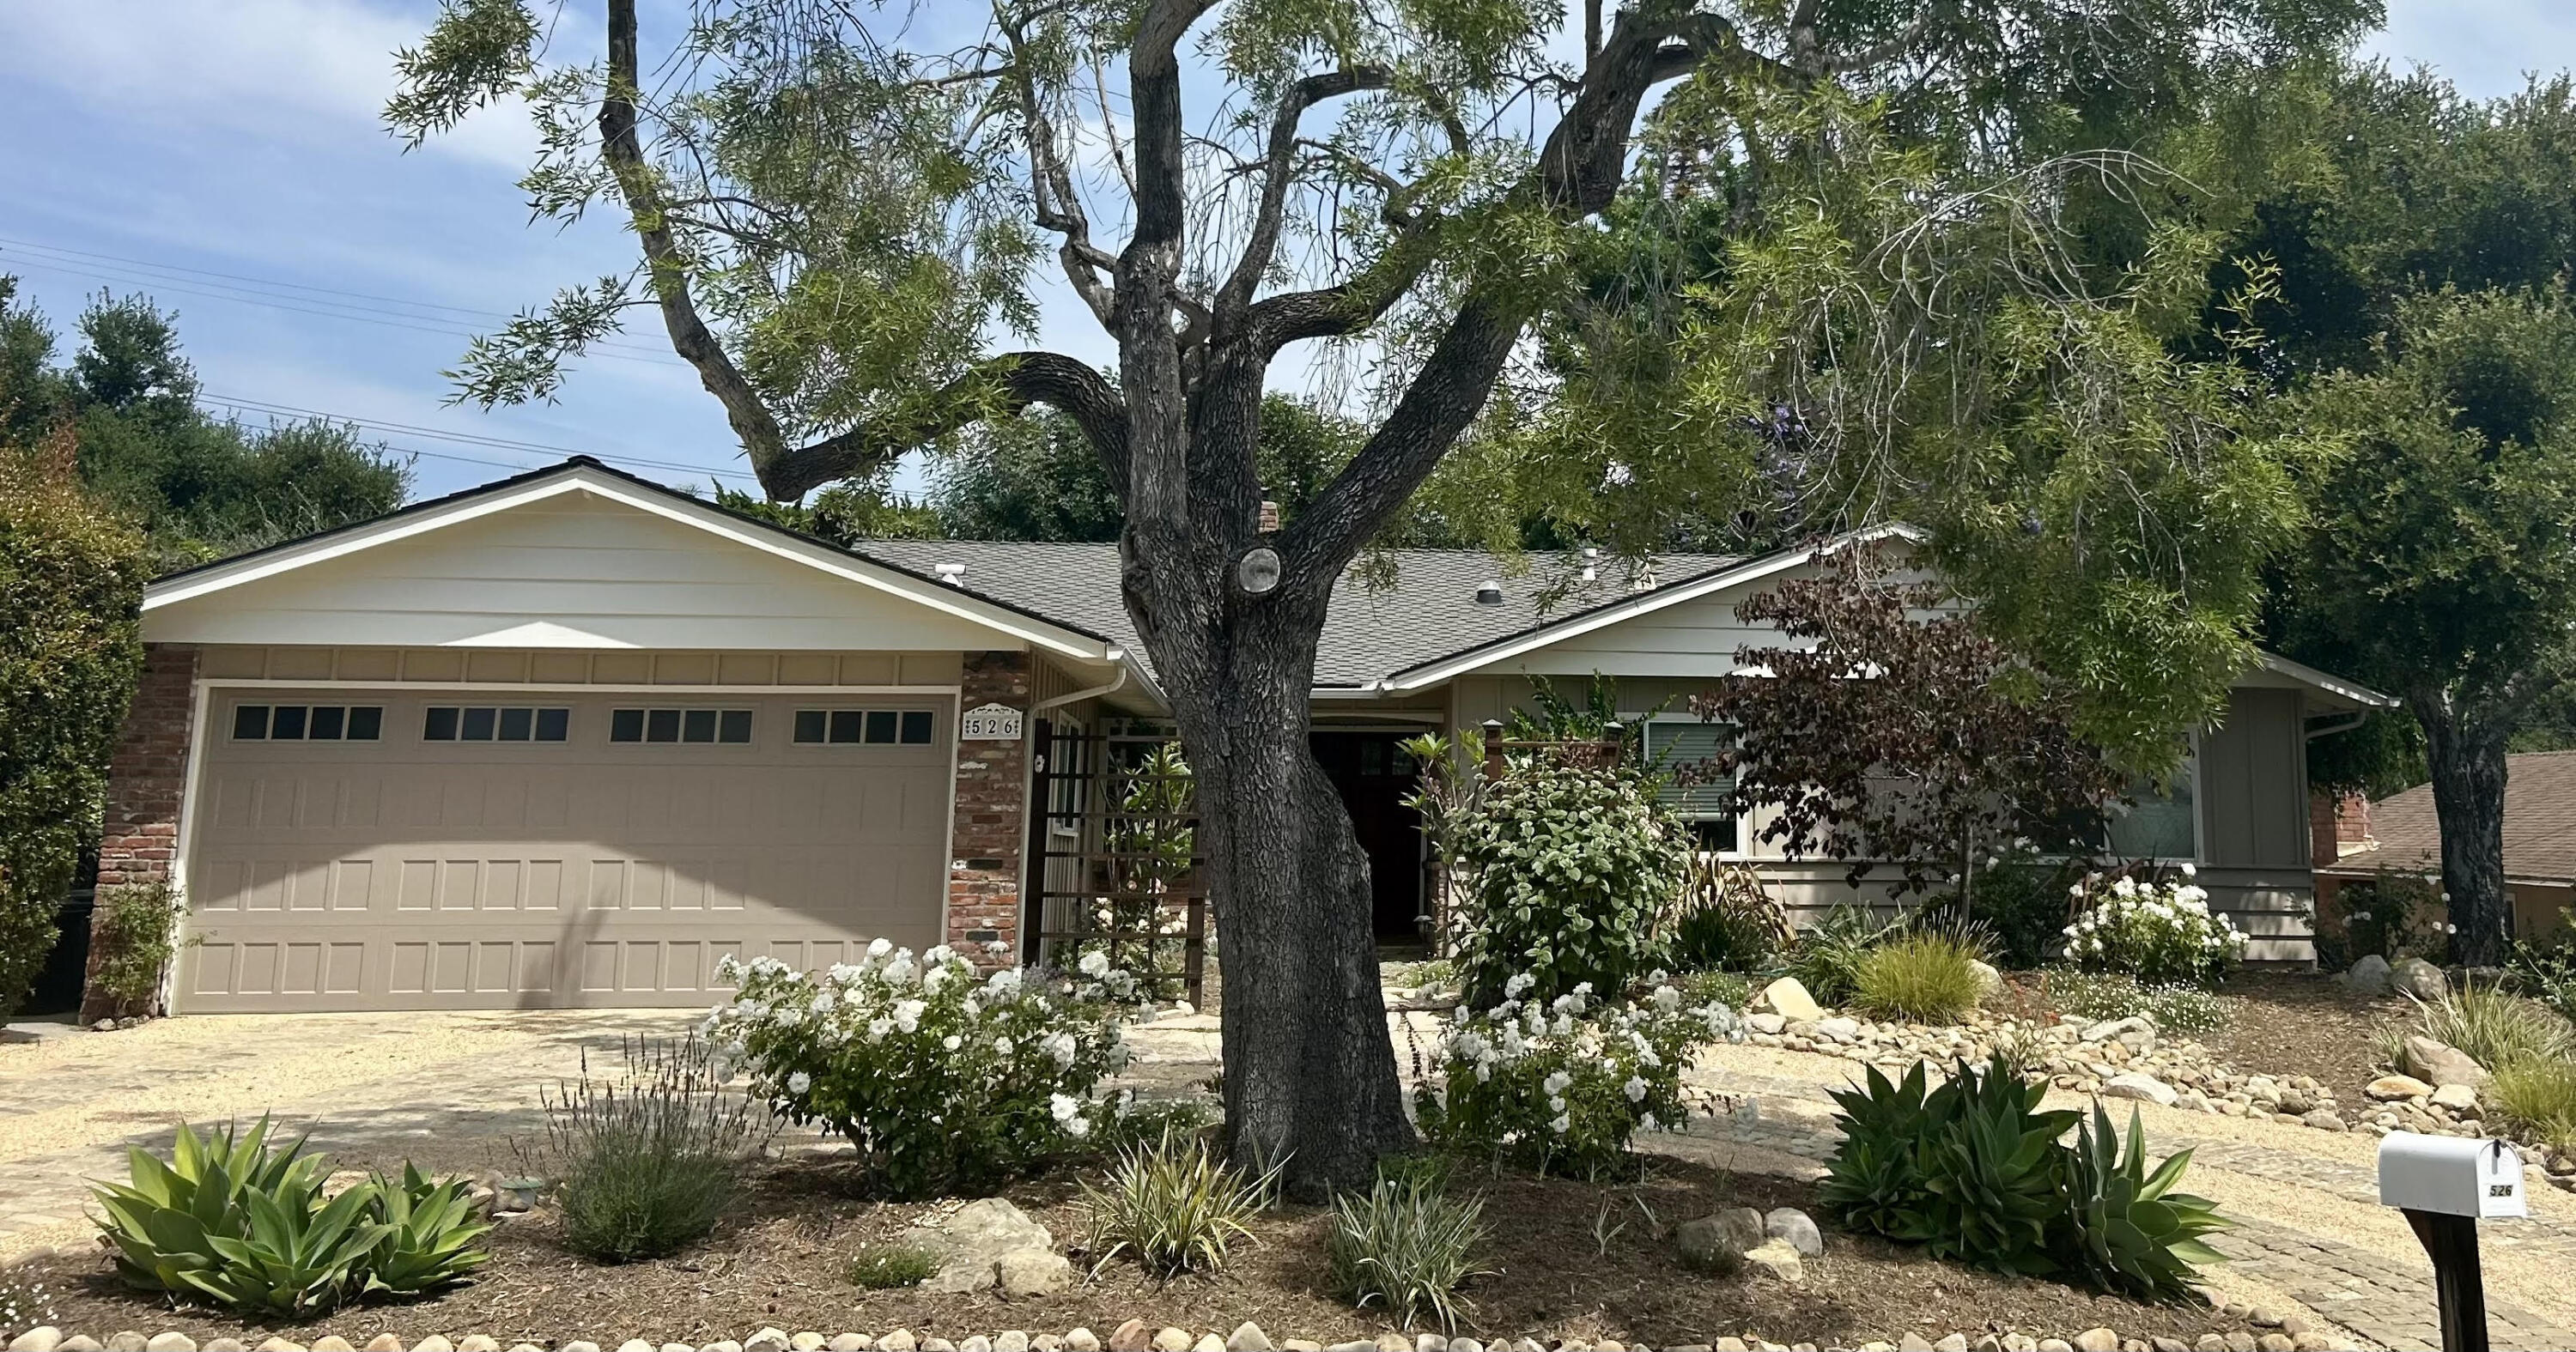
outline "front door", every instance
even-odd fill
[[[1380,941],[1413,942],[1421,940],[1423,866],[1419,815],[1401,801],[1416,787],[1411,761],[1400,748],[1403,733],[1371,731],[1316,731],[1311,736],[1312,749],[1351,814],[1359,843],[1370,862],[1375,932]]]

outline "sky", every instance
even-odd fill
[[[718,405],[666,346],[648,314],[611,348],[582,363],[553,404],[488,411],[445,403],[466,338],[569,284],[628,268],[633,244],[606,213],[564,229],[530,220],[515,183],[534,142],[524,118],[496,109],[407,154],[378,118],[394,80],[389,53],[426,31],[436,0],[89,0],[0,0],[0,267],[62,332],[97,291],[144,292],[172,311],[208,399],[254,423],[319,413],[348,419],[415,460],[415,497],[437,496],[582,451],[666,483],[752,485]],[[2428,64],[2476,96],[2511,93],[2530,72],[2576,64],[2576,4],[2566,0],[2389,0],[2390,23],[2368,49],[2398,65]],[[1106,360],[1109,348],[1088,315],[1060,295],[1048,297],[1039,341],[1088,360]],[[676,0],[647,1],[645,25],[669,24]],[[596,50],[597,34],[565,31],[559,40]],[[922,471],[911,465],[898,486],[918,490]]]

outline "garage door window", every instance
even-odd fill
[[[809,709],[796,711],[793,740],[802,745],[836,744],[929,745],[933,738],[933,714],[925,710],[902,710]]]
[[[235,706],[232,735],[235,741],[374,741],[380,738],[382,706],[240,704]]]
[[[664,743],[747,744],[752,740],[753,712],[743,709],[620,708],[612,711],[610,741],[617,743]]]
[[[434,706],[425,710],[422,736],[424,741],[513,742],[565,742],[568,738],[570,709],[520,706]]]

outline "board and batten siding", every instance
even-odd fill
[[[988,626],[746,546],[713,547],[706,531],[588,493],[569,493],[346,555],[325,568],[298,569],[154,609],[147,635],[155,642],[355,646],[727,650],[985,650],[1018,646]]]

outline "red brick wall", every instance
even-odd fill
[[[2337,846],[2363,844],[2371,839],[2369,803],[2358,791],[2335,796],[2322,790],[2311,793],[2311,817],[2312,865],[2318,867],[2334,865],[2341,852]]]
[[[198,652],[192,645],[147,645],[144,667],[111,763],[99,854],[98,886],[102,899],[117,887],[170,881],[173,871],[189,758]],[[83,1018],[96,1018],[115,1012],[95,990],[84,997]],[[93,914],[92,971],[103,949],[96,941],[95,921],[107,912],[103,903]]]
[[[1029,827],[1026,818],[1027,740],[1032,724],[1018,741],[959,741],[948,889],[947,941],[985,966],[1007,966],[1017,962],[1021,867]],[[1023,652],[985,652],[966,655],[961,693],[960,712],[992,702],[1026,711],[1030,703],[1029,661]],[[1007,946],[999,955],[986,951],[993,940]]]

